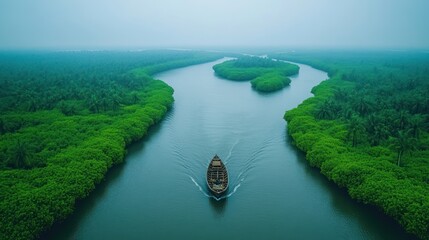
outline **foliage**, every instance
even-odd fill
[[[110,166],[123,162],[126,146],[132,142],[142,138],[150,126],[160,121],[173,102],[173,89],[163,82],[152,78],[151,74],[170,69],[217,59],[219,55],[199,52],[177,51],[148,51],[144,52],[82,52],[60,53],[0,53],[0,60],[0,159],[0,239],[31,239],[50,227],[54,222],[63,219],[73,211],[75,201],[88,195],[102,179]]]
[[[271,92],[279,90],[290,84],[291,80],[287,77],[298,73],[299,67],[295,65],[280,61],[276,61],[266,58],[242,56],[237,59],[228,61],[215,65],[213,68],[216,74],[217,75],[223,78],[236,81],[245,81],[252,80],[251,83],[252,87],[258,91],[265,92]]]
[[[285,87],[290,84],[291,80],[281,74],[277,73],[267,73],[252,80],[251,83],[252,87],[257,90],[261,92],[271,92],[279,90]]]
[[[429,94],[429,55],[420,53],[341,52],[335,53],[316,52],[297,54],[276,54],[271,57],[306,63],[329,72],[331,78],[313,89],[314,97],[306,100],[299,107],[287,112],[284,117],[288,122],[288,131],[295,141],[296,145],[307,153],[307,158],[311,165],[320,168],[322,173],[340,186],[347,188],[350,196],[365,203],[378,206],[388,215],[394,218],[408,231],[423,239],[429,239]]]

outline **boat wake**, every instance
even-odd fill
[[[239,183],[234,187],[233,191],[229,193],[224,197],[219,198],[219,200],[221,199],[230,197],[234,194],[235,194],[239,187],[241,187],[241,183],[245,180],[244,179],[245,178],[240,179]]]
[[[227,162],[228,164],[230,158],[232,155],[232,153],[234,149],[239,142],[239,139],[237,139],[232,146],[228,154],[228,156],[227,156],[225,161],[225,165],[227,165]]]
[[[250,151],[250,156],[247,157],[246,160],[240,163],[235,161],[231,162],[230,161],[234,154],[236,149],[240,142],[240,138],[237,138],[231,146],[226,157],[225,165],[233,164],[232,168],[233,167],[241,169],[238,175],[230,184],[228,192],[224,195],[219,198],[215,196],[208,190],[206,186],[206,182],[198,178],[194,178],[195,174],[193,170],[202,168],[199,166],[190,166],[191,162],[189,161],[181,161],[187,158],[182,154],[182,149],[178,147],[173,151],[176,157],[181,160],[180,165],[189,173],[185,175],[187,175],[195,186],[205,197],[212,198],[218,201],[223,199],[228,198],[234,195],[242,185],[248,174],[254,167],[256,167],[255,163],[259,159],[263,158],[262,156],[266,153],[273,144],[277,143],[279,137],[271,135],[260,143],[258,147],[253,149],[253,151]],[[193,158],[199,159],[201,156],[195,156]]]
[[[222,200],[223,199],[228,198],[235,194],[240,186],[241,188],[241,183],[244,181],[244,177],[239,180],[238,184],[234,187],[232,192],[230,192],[226,195],[219,198],[215,197],[214,195],[210,194],[205,191],[204,190],[201,186],[193,177],[188,175],[191,180],[201,193],[203,193],[203,195],[209,198],[212,198],[218,201]],[[240,177],[241,173],[239,176]]]
[[[201,192],[207,197],[211,197],[211,195],[205,192],[202,188],[192,176],[189,176],[192,181],[199,190]]]
[[[244,161],[240,167],[241,172],[240,173],[238,177],[239,178],[242,176],[247,176],[247,173],[257,166],[255,164],[258,160],[263,159],[263,155],[269,152],[269,148],[275,144],[277,140],[276,141],[277,138],[271,136],[263,141],[259,147],[255,148],[249,157]]]

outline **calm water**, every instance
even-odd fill
[[[260,94],[252,90],[249,82],[234,82],[220,79],[214,76],[212,66],[220,61],[166,72],[157,76],[175,89],[175,103],[165,120],[151,131],[148,137],[130,147],[125,163],[112,169],[102,184],[86,199],[78,204],[76,212],[62,224],[58,225],[47,236],[54,239],[405,239],[409,237],[391,220],[374,210],[353,201],[344,192],[328,181],[315,169],[308,167],[304,155],[293,146],[286,133],[286,123],[283,119],[284,111],[293,108],[311,95],[311,88],[327,78],[327,74],[301,64],[300,74],[292,79],[291,86],[274,94]],[[230,187],[227,197],[219,201],[211,198],[205,184],[205,171],[214,154],[218,154],[226,163],[230,176]]]

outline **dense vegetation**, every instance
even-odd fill
[[[38,236],[40,232],[50,227],[54,221],[63,219],[72,212],[76,200],[87,196],[112,165],[123,161],[126,145],[143,137],[150,126],[160,121],[173,102],[173,89],[161,81],[153,79],[150,75],[169,69],[218,59],[219,55],[195,52],[171,51],[121,52],[21,53],[0,53],[0,214],[1,218],[0,231],[0,239],[30,239]]]
[[[235,81],[247,81],[251,80],[251,84],[254,89],[261,92],[271,92],[279,90],[290,84],[291,80],[287,77],[298,73],[299,67],[295,65],[279,61],[274,61],[270,59],[266,58],[242,56],[237,59],[228,61],[215,65],[213,68],[218,76]]]
[[[322,173],[341,187],[346,187],[351,197],[368,204],[378,206],[388,215],[394,218],[408,231],[423,239],[429,239],[429,86],[429,55],[422,53],[393,52],[389,53],[325,53],[282,54],[274,54],[272,57],[306,63],[328,72],[331,78],[313,89],[314,97],[305,101],[297,108],[287,112],[285,118],[288,122],[288,130],[298,147],[307,153],[307,158],[311,165],[320,168]]]

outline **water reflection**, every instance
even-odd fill
[[[223,215],[224,211],[225,211],[228,199],[227,197],[222,198],[218,199],[216,199],[212,197],[210,197],[209,200],[209,202],[216,215]]]

